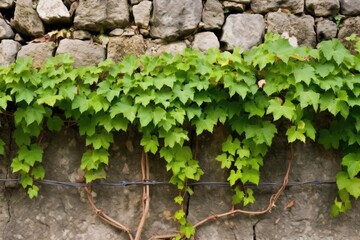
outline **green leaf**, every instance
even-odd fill
[[[14,173],[17,172],[21,171],[25,172],[29,172],[30,170],[30,166],[28,164],[24,163],[18,158],[17,157],[13,159],[11,165],[12,170]]]
[[[52,117],[47,119],[47,126],[50,131],[60,131],[62,128],[64,124],[63,120],[59,117],[58,116],[54,116]]]
[[[0,141],[0,155],[3,155],[5,151],[4,147],[5,143],[1,138]]]
[[[45,175],[45,169],[40,165],[37,166],[31,169],[31,174],[34,178],[35,179],[40,179],[40,180],[44,179]]]
[[[342,165],[347,167],[347,171],[349,175],[350,178],[354,178],[360,171],[360,154],[358,153],[352,153],[345,155],[342,160]]]
[[[153,118],[152,120],[155,126],[162,120],[164,120],[166,117],[167,112],[162,108],[160,107],[155,107],[155,108],[152,114]]]
[[[289,143],[293,142],[297,140],[299,140],[305,143],[306,137],[305,139],[304,131],[303,129],[299,129],[295,126],[291,126],[287,131],[286,134],[288,137],[288,141]]]
[[[315,72],[315,70],[311,65],[307,64],[298,64],[300,67],[295,68],[294,73],[295,80],[298,84],[300,82],[304,82],[308,85],[310,84],[311,80],[316,79]]]
[[[272,144],[272,140],[275,134],[276,132],[277,134],[277,129],[275,125],[269,121],[264,121],[259,125],[249,125],[244,128],[245,133],[247,139],[253,138],[253,139],[256,144],[260,144],[265,143],[269,146]]]
[[[173,91],[176,97],[184,104],[188,103],[186,102],[194,99],[194,89],[188,84],[186,85],[181,87],[180,85],[175,85]]]
[[[290,120],[293,118],[295,111],[295,106],[291,101],[287,100],[286,99],[283,105],[277,100],[275,99],[272,99],[268,102],[270,103],[269,106],[267,110],[267,114],[273,113],[274,122],[282,117],[284,117]]]
[[[76,95],[72,103],[72,109],[79,109],[80,113],[84,113],[85,112],[89,109],[90,103],[91,103],[89,99],[88,99],[83,95]]]
[[[19,160],[23,160],[24,162],[25,163],[30,166],[34,166],[36,162],[42,162],[43,150],[39,145],[35,144],[33,144],[29,147],[25,146],[26,145],[21,146],[18,152],[18,158]]]
[[[124,98],[119,102],[118,102],[110,108],[110,114],[111,118],[114,118],[116,115],[121,114],[131,122],[133,122],[136,117],[137,109],[138,111],[138,106],[133,104],[128,98]]]
[[[187,140],[185,141],[189,140],[189,137],[187,135],[187,131],[184,130],[180,128],[175,128],[170,131],[160,131],[159,133],[159,137],[164,138],[164,146],[174,147],[177,142],[179,145],[183,145],[184,141]]]
[[[149,106],[146,107],[140,106],[137,113],[137,116],[140,122],[140,126],[143,127],[149,126],[148,125],[149,123],[153,121],[153,108]]]
[[[81,161],[81,169],[85,170],[94,170],[99,169],[100,164],[108,164],[109,156],[109,154],[107,150],[103,149],[99,149],[97,150],[89,150],[84,153],[82,158]]]
[[[98,179],[102,179],[106,178],[106,173],[105,169],[101,166],[98,167],[100,168],[94,169],[93,169],[86,171],[85,175],[86,183],[89,183],[93,181]]]
[[[242,178],[242,174],[238,169],[235,173],[235,170],[231,170],[230,173],[230,174],[227,180],[229,181],[231,187],[232,186],[236,183],[236,182]]]
[[[225,168],[229,169],[234,161],[234,157],[230,155],[229,156],[225,153],[224,153],[220,155],[218,155],[215,159],[220,162],[221,162],[221,168]]]
[[[323,145],[325,149],[328,149],[332,147],[336,149],[339,147],[339,137],[332,133],[330,133],[330,131],[326,129],[322,129],[321,131],[320,129],[320,136],[318,140],[319,143]]]
[[[39,190],[38,186],[34,185],[31,187],[29,187],[27,192],[29,196],[30,199],[36,198],[38,195]]]
[[[185,225],[181,225],[180,228],[180,232],[184,234],[186,238],[188,238],[189,240],[190,237],[195,235],[195,229],[191,224],[187,222]]]
[[[150,152],[154,154],[157,152],[159,145],[158,138],[156,136],[148,134],[145,134],[142,138],[140,142],[140,145],[144,147],[145,152]]]
[[[12,100],[11,96],[9,95],[1,94],[0,97],[1,95],[0,100],[0,108],[4,109],[4,111],[7,107],[7,102]]]
[[[33,184],[33,180],[31,176],[27,173],[22,173],[21,176],[20,181],[19,181],[23,188],[26,188],[28,186],[32,186]]]
[[[227,139],[222,145],[222,150],[223,152],[227,152],[234,156],[238,149],[240,149],[240,143],[239,139],[236,138],[233,140],[231,135],[229,135]]]
[[[180,206],[182,204],[184,200],[182,196],[176,196],[174,199],[175,203],[179,204]]]
[[[307,91],[301,91],[299,94],[300,105],[303,109],[310,105],[312,105],[315,111],[317,111],[319,103],[320,95],[320,94],[315,92],[311,90]]]
[[[113,141],[113,135],[111,132],[103,131],[100,133],[91,135],[86,137],[86,146],[93,145],[91,146],[95,149],[108,149]]]

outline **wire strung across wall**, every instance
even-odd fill
[[[147,179],[149,180],[128,181],[110,182],[92,182],[91,184],[94,186],[98,186],[111,187],[109,186],[118,187],[136,186],[153,185],[172,185],[171,183],[164,181],[159,181],[153,180]],[[89,184],[77,182],[69,182],[50,180],[33,180],[38,184],[58,186],[77,187],[84,187]],[[315,180],[311,181],[300,181],[288,182],[287,186],[294,186],[315,185],[327,185],[336,184],[336,182],[332,180]],[[202,186],[225,187],[230,187],[230,184],[227,182],[205,182],[199,181],[201,182],[195,182],[189,183],[186,185],[195,187],[196,186]],[[280,186],[284,183],[280,182],[261,182],[256,186],[259,187],[276,186]],[[0,182],[13,182],[18,183],[21,179],[1,179],[0,177]],[[251,184],[245,184],[248,186],[255,186],[257,185]]]

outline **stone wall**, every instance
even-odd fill
[[[108,57],[117,61],[129,54],[157,54],[163,52],[178,52],[187,47],[197,48],[204,52],[209,48],[219,48],[231,51],[235,46],[245,50],[261,43],[266,32],[286,33],[296,37],[298,44],[314,47],[320,41],[337,37],[342,40],[353,33],[360,34],[360,0],[233,0],[229,1],[207,0],[155,0],[151,1],[131,0],[38,0],[0,0],[0,11],[3,16],[0,20],[0,65],[8,65],[18,57],[32,56],[34,66],[39,67],[48,57],[62,53],[68,53],[75,57],[75,66],[94,65]],[[203,240],[214,239],[244,240],[287,239],[329,239],[359,239],[360,233],[359,211],[360,203],[354,202],[353,211],[334,219],[329,218],[329,212],[337,190],[334,184],[288,186],[272,212],[260,217],[236,215],[209,222],[198,229],[195,239]],[[83,187],[41,185],[38,199],[30,200],[23,189],[16,184],[7,183],[0,186],[0,240],[27,239],[31,240],[46,239],[63,240],[68,239],[128,239],[127,235],[109,226],[96,217],[87,201]],[[45,160],[46,179],[75,183],[79,175],[80,158],[84,150],[84,139],[80,138],[75,129],[69,127],[59,134],[46,136]],[[340,157],[337,152],[325,150],[311,142],[304,144],[294,144],[294,160],[289,181],[302,182],[318,180],[333,180],[340,167]],[[109,215],[130,228],[134,234],[140,220],[142,209],[142,186],[114,187],[102,187],[94,185],[93,194],[97,206]],[[139,136],[135,131],[117,136],[117,142],[113,144],[107,182],[133,181],[141,179]],[[151,200],[149,215],[145,224],[142,239],[176,231],[176,226],[171,218],[177,208],[172,198],[178,193],[171,184],[150,187]],[[188,198],[188,220],[194,223],[212,214],[228,211],[231,207],[231,189],[227,187],[195,186],[193,195]],[[219,168],[219,163],[213,160],[220,151],[221,144],[226,137],[220,126],[213,135],[201,135],[199,141],[199,161],[205,173],[201,180],[220,182],[226,181],[227,173]],[[286,138],[280,134],[277,138],[271,151],[266,158],[261,182],[281,182],[286,170],[289,148],[282,140]],[[0,162],[0,178],[17,178],[10,171],[10,162],[15,153],[10,133],[2,130],[1,137],[7,140],[7,152]],[[165,163],[156,156],[150,156],[151,180],[168,181],[170,176],[165,170]],[[276,186],[261,185],[255,189],[257,202],[249,209],[262,209],[276,190]],[[295,200],[295,205],[290,209],[285,208],[289,202]]]
[[[315,47],[318,42],[337,37],[342,40],[353,33],[360,34],[360,0],[231,0],[227,1],[217,0],[149,0],[108,0],[104,1],[96,0],[0,0],[0,10],[2,14],[0,21],[0,65],[8,64],[14,61],[17,57],[32,56],[34,60],[34,66],[40,66],[44,60],[50,56],[66,52],[75,57],[75,66],[88,65],[94,65],[108,57],[118,62],[126,55],[134,53],[139,56],[145,53],[150,54],[165,52],[178,52],[187,47],[200,49],[202,52],[209,48],[220,48],[224,50],[231,50],[236,47],[246,50],[261,43],[266,32],[286,33],[297,38],[298,44]]]

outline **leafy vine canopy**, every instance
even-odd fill
[[[360,134],[360,43],[354,35],[346,39],[354,44],[354,53],[349,52],[337,39],[320,43],[317,49],[291,46],[287,39],[268,33],[263,44],[241,53],[237,48],[232,53],[211,49],[204,54],[187,48],[182,54],[173,55],[166,53],[156,56],[128,57],[118,63],[106,59],[97,66],[73,67],[71,56],[61,55],[51,58],[39,69],[32,67],[31,58],[19,59],[9,66],[0,66],[0,113],[12,116],[15,126],[13,135],[18,151],[11,163],[11,170],[20,175],[20,183],[27,191],[30,198],[36,197],[40,188],[33,181],[45,178],[41,140],[43,131],[60,131],[67,120],[76,121],[80,135],[86,139],[87,150],[82,157],[80,166],[85,172],[86,183],[106,177],[105,167],[109,159],[109,149],[116,131],[126,131],[131,125],[142,133],[141,144],[146,153],[157,154],[166,161],[166,169],[172,173],[171,181],[181,192],[174,200],[182,207],[184,192],[193,192],[186,184],[188,180],[199,181],[203,172],[189,144],[189,134],[195,132],[197,136],[205,132],[213,132],[214,126],[221,123],[230,133],[215,160],[219,162],[219,167],[229,169],[228,181],[235,191],[232,200],[234,205],[247,205],[254,202],[253,190],[248,187],[238,187],[250,183],[257,185],[260,180],[260,170],[265,156],[280,125],[286,128],[287,141],[291,143],[297,141],[315,141],[327,148],[341,148],[343,154],[341,171],[335,176],[339,192],[331,210],[331,215],[336,216],[351,208],[351,197],[357,199],[360,195]],[[179,223],[182,236],[191,237],[196,229],[186,220],[185,211],[181,208],[173,216]],[[317,124],[315,117],[322,113],[330,118],[326,124]],[[0,153],[4,154],[5,142],[0,139]]]

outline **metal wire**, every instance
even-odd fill
[[[118,182],[92,182],[91,184],[95,186],[114,187],[142,186],[147,185],[171,185],[169,182],[152,180],[148,179],[147,180],[127,181],[123,180]],[[75,187],[84,187],[88,185],[86,183],[68,182],[52,180],[35,180],[34,182],[38,184],[58,186]],[[315,185],[327,185],[336,184],[336,182],[332,180],[312,180],[314,181],[290,182],[286,186],[294,186]],[[187,185],[192,187],[199,186],[227,187],[231,185],[227,182],[194,182],[192,183],[188,183]],[[260,182],[256,187],[279,186],[283,184],[280,182]],[[19,183],[20,179],[1,179],[0,177],[0,182],[14,182]],[[248,186],[255,186],[257,185],[251,184],[245,184]]]

